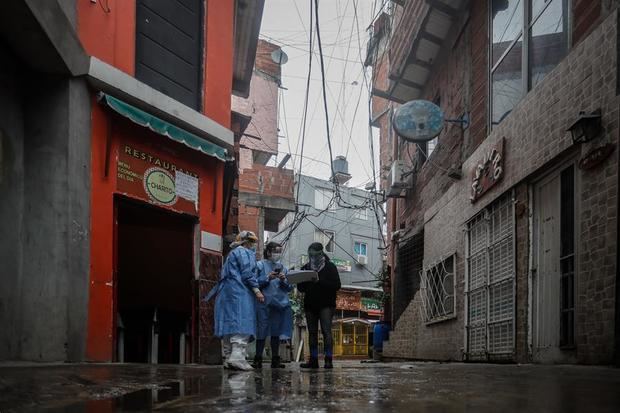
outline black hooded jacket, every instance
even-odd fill
[[[305,293],[304,298],[304,311],[318,312],[323,308],[329,307],[336,308],[336,293],[341,287],[341,282],[337,268],[326,255],[325,265],[322,270],[318,272],[319,279],[318,282],[305,282],[298,284],[297,288],[301,292]],[[302,270],[311,270],[309,263],[302,267]]]

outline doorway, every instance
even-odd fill
[[[544,363],[574,363],[575,327],[575,231],[575,166],[570,165],[549,176],[536,185],[534,189],[534,241],[532,277],[532,318],[533,322],[532,337],[533,344],[532,348],[534,361]]]
[[[468,361],[513,361],[515,356],[515,301],[516,287],[515,244],[515,216],[513,194],[509,192],[499,198],[469,221],[467,225],[465,304],[466,312],[466,356]]]
[[[191,360],[191,334],[194,321],[194,297],[193,252],[195,218],[167,211],[150,205],[118,198],[116,202],[117,225],[116,242],[116,274],[115,309],[117,317],[116,345],[118,362],[151,363],[184,363]]]

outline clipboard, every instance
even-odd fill
[[[308,270],[300,270],[296,271],[289,271],[287,275],[288,282],[291,284],[298,284],[303,282],[314,281],[318,281],[318,274],[316,271]]]

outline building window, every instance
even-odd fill
[[[320,188],[316,188],[315,191],[315,201],[314,205],[316,209],[321,210],[334,210],[336,205],[334,194],[332,190]]]
[[[568,0],[491,0],[491,20],[492,42],[490,47],[491,63],[490,75],[491,109],[491,125],[497,125],[510,113],[526,92],[536,85],[566,56],[568,49]],[[525,61],[527,69],[523,71]]]
[[[335,249],[335,232],[327,230],[315,230],[315,236],[314,238],[315,242],[320,242],[324,247],[325,252],[329,253],[333,253]]]
[[[425,321],[428,323],[439,321],[451,318],[455,315],[455,297],[454,293],[455,273],[454,255],[429,266],[420,272],[421,282],[421,294],[423,305]]]
[[[418,151],[419,156],[417,157],[418,165],[422,165],[428,160],[435,149],[438,143],[438,136],[429,141],[421,143],[417,143]]]
[[[185,0],[180,7],[177,2],[144,0],[137,0],[136,9],[135,75],[137,79],[184,104],[199,111],[201,105],[202,61],[203,52],[202,41],[202,29],[203,17],[201,0]]]
[[[356,209],[355,212],[354,216],[356,219],[363,220],[368,220],[368,212],[367,208],[359,208],[361,209]]]
[[[397,260],[394,277],[393,315],[394,323],[396,323],[402,314],[409,305],[420,288],[420,273],[423,268],[424,248],[424,233],[423,231],[406,240],[403,240],[398,246]]]
[[[359,256],[367,256],[367,244],[363,242],[357,242],[357,240],[354,244],[354,252]]]

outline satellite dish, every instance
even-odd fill
[[[271,58],[274,63],[281,65],[286,64],[288,60],[288,57],[286,53],[280,49],[275,49],[271,54]]]
[[[397,109],[393,117],[393,126],[397,133],[407,141],[416,142],[426,142],[433,139],[441,133],[445,121],[443,111],[436,105],[430,101],[422,100],[413,100],[406,103]]]

